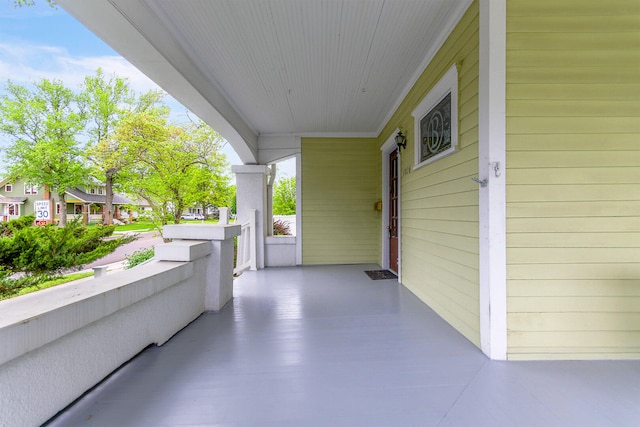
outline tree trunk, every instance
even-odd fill
[[[105,182],[106,180],[106,195],[105,206],[104,225],[111,225],[113,222],[113,196],[114,198],[113,189],[113,175],[111,172],[107,172]]]
[[[67,222],[67,211],[66,196],[66,192],[59,192],[58,195],[60,206],[60,215],[59,226],[61,227],[65,227]]]

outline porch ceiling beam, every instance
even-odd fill
[[[184,53],[169,32],[165,31],[160,19],[142,2],[111,0],[107,1],[59,0],[58,3],[69,13],[175,98],[212,127],[228,141],[244,163],[257,163],[258,134],[225,96],[222,90],[205,77]],[[101,19],[91,19],[97,16]]]

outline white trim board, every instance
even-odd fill
[[[398,149],[394,138],[401,129],[396,129],[380,148],[382,159],[382,205],[381,238],[382,242],[381,246],[382,250],[382,268],[388,269],[390,264],[389,257],[389,244],[386,236],[389,219],[389,205],[388,201],[389,187],[389,156],[391,152]],[[401,201],[402,194],[401,187],[401,175],[399,172],[398,177],[398,207],[398,270],[397,272],[398,280],[401,284],[402,256],[402,247],[401,243],[402,235],[401,220],[402,216]],[[401,156],[398,152],[398,171],[401,172]]]
[[[506,239],[506,92],[506,0],[480,0],[479,116],[479,180],[486,181],[486,185],[479,187],[479,196],[480,310],[480,327],[481,349],[490,359],[507,360],[507,324]]]

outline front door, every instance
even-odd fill
[[[399,211],[398,200],[398,194],[399,190],[398,185],[398,153],[396,149],[389,154],[389,192],[388,196],[389,216],[388,220],[389,256],[389,269],[397,273],[398,271],[398,215]]]

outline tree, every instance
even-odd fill
[[[145,113],[138,113],[123,121],[118,135],[121,141],[125,141],[129,152],[134,154],[138,158],[126,177],[127,187],[148,202],[152,208],[159,223],[164,224],[170,222],[179,223],[182,213],[190,206],[196,203],[215,204],[228,196],[229,177],[225,174],[226,162],[225,156],[219,152],[221,145],[221,138],[215,131],[201,122],[180,126],[168,124],[165,118]]]
[[[206,155],[205,160],[202,164],[196,165],[190,172],[192,179],[187,200],[194,204],[202,207],[203,212],[207,213],[207,207],[228,206],[230,202],[231,196],[230,176],[227,174],[228,164],[225,156],[220,152],[222,137],[210,127],[202,123],[192,123],[187,129],[191,136],[191,139],[199,142],[201,154]]]
[[[273,213],[277,215],[291,215],[296,213],[296,180],[295,176],[290,178],[284,178],[277,181],[274,186],[273,197]]]
[[[57,193],[60,204],[60,226],[66,225],[66,188],[83,184],[87,175],[87,169],[82,161],[83,149],[77,138],[84,127],[85,115],[77,106],[77,96],[60,82],[43,79],[31,88],[7,82],[6,94],[0,96],[0,131],[10,136],[12,141],[6,152],[6,156],[9,167],[9,175],[13,177],[22,177],[32,184],[48,188],[52,192]]]
[[[88,115],[90,140],[87,152],[87,159],[93,166],[94,174],[104,181],[106,189],[105,212],[103,223],[109,226],[113,221],[113,202],[114,192],[113,188],[122,170],[131,164],[134,158],[127,154],[123,143],[116,134],[116,129],[120,121],[128,115],[148,111],[161,115],[168,115],[168,109],[160,103],[164,95],[159,91],[151,91],[139,97],[132,91],[127,80],[114,75],[108,78],[104,74],[102,70],[98,69],[95,75],[85,77],[81,98]]]

